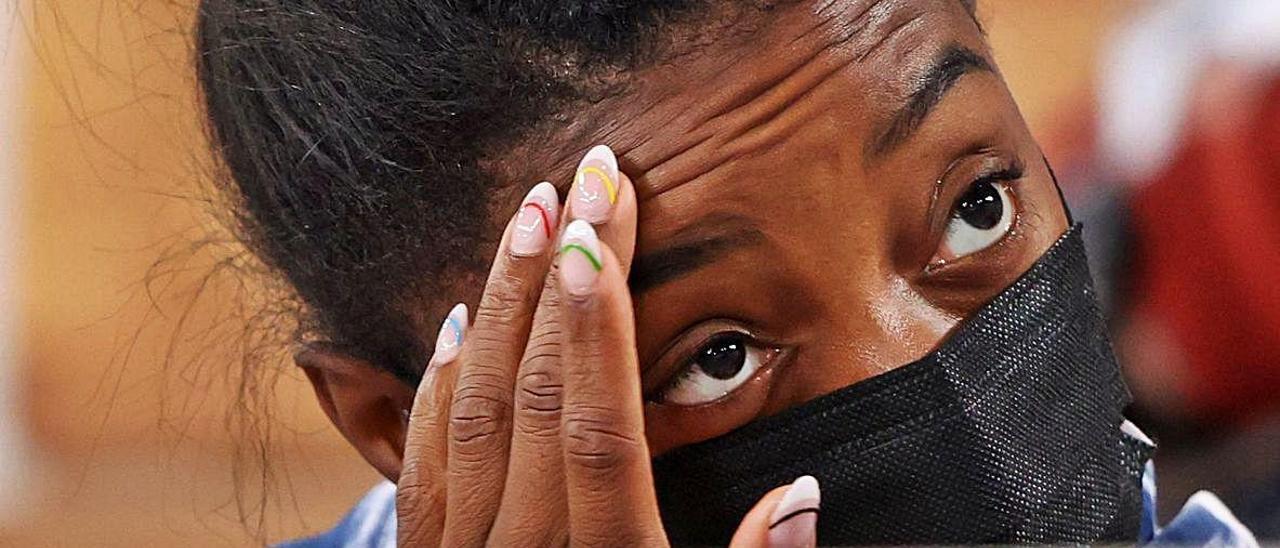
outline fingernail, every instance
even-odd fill
[[[799,547],[811,547],[816,545],[816,526],[820,505],[820,492],[817,480],[811,476],[803,476],[794,481],[771,515],[768,537],[769,548],[784,547],[790,548]]]
[[[519,256],[534,256],[542,254],[550,244],[557,226],[559,210],[559,199],[555,187],[550,182],[541,182],[533,187],[525,197],[517,213],[510,248],[512,254]]]
[[[462,303],[458,303],[451,310],[445,319],[438,333],[432,363],[436,365],[444,365],[456,359],[461,349],[468,321],[468,307]]]
[[[602,267],[599,242],[594,229],[590,223],[579,219],[571,222],[563,233],[560,246],[560,265],[559,278],[562,288],[571,296],[584,297],[592,293],[596,279]]]
[[[595,224],[603,223],[609,219],[612,213],[613,205],[617,200],[620,180],[616,157],[611,149],[604,145],[598,145],[589,150],[578,166],[572,191],[573,215]]]

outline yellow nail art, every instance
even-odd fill
[[[592,166],[584,166],[578,171],[576,184],[583,185],[583,180],[588,173],[594,173],[603,181],[611,204],[616,203],[617,195],[617,189],[616,184],[605,170]]]

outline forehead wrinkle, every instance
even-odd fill
[[[777,145],[812,120],[801,116],[783,117],[824,84],[871,57],[876,51],[898,42],[892,37],[921,28],[918,22],[931,11],[920,3],[897,0],[875,0],[861,3],[831,2],[815,13],[789,12],[790,17],[819,16],[818,24],[807,24],[801,32],[780,45],[759,46],[749,55],[740,55],[747,62],[759,57],[796,59],[746,81],[712,88],[705,94],[685,90],[656,102],[677,104],[688,101],[690,96],[703,97],[693,107],[651,126],[641,122],[627,124],[630,133],[645,127],[658,127],[675,139],[653,134],[634,140],[634,147],[626,151],[627,160],[636,171],[637,195],[643,201],[706,176],[727,164]],[[646,112],[681,109],[659,107],[650,102],[638,101]],[[768,36],[756,43],[775,44],[780,40]],[[661,93],[661,87],[655,86],[638,94]],[[785,24],[774,24],[768,28],[787,28]],[[697,73],[696,66],[681,71]],[[716,72],[727,72],[722,64]]]
[[[869,59],[903,33],[920,27],[914,23],[952,0],[830,0],[817,8],[802,2],[768,14],[773,19],[761,25],[759,32],[742,34],[711,43],[706,50],[682,55],[683,64],[654,66],[634,73],[626,92],[568,114],[532,139],[524,140],[505,156],[532,160],[507,165],[510,176],[535,176],[525,172],[533,165],[550,167],[551,180],[564,191],[581,153],[592,144],[604,142],[614,147],[624,170],[634,179],[638,199],[644,201],[709,175],[721,167],[784,141],[808,120],[781,116],[843,70]],[[721,85],[705,78],[706,74],[731,75],[736,69],[756,77]],[[771,72],[760,77],[758,66],[742,68],[760,58],[796,60],[768,68]],[[788,26],[783,18],[817,19]],[[689,81],[707,82],[691,89]]]
[[[905,13],[905,15],[894,18],[894,22],[889,23],[890,26],[887,31],[880,35],[879,39],[870,44],[858,57],[857,62],[861,64],[878,52],[886,45],[893,43],[893,38],[908,30],[914,25],[922,21],[930,12],[926,9],[912,9],[904,8],[901,13]]]
[[[715,109],[709,109],[706,117],[697,121],[694,125],[701,125],[728,114],[744,106],[768,92],[775,85],[783,81],[808,64],[818,56],[831,49],[847,42],[867,28],[866,16],[876,7],[889,0],[873,0],[850,16],[841,17],[842,13],[829,9],[838,3],[848,6],[839,0],[828,0],[828,2],[814,10],[815,23],[778,47],[784,50],[803,46],[802,41],[807,40],[815,41],[823,46],[804,56],[803,60],[781,77],[764,80],[752,85],[733,100]],[[734,65],[726,64],[722,72],[728,71]],[[814,36],[821,33],[827,36]],[[838,25],[842,21],[848,24]]]

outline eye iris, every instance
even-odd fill
[[[1003,207],[999,192],[995,185],[989,182],[978,182],[961,199],[956,210],[956,215],[962,220],[973,227],[983,230],[991,229],[999,223],[1003,216]]]
[[[746,348],[742,341],[736,338],[726,337],[712,340],[696,357],[695,362],[704,373],[713,378],[720,380],[727,380],[733,378],[744,367],[746,356]]]

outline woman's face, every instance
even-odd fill
[[[766,14],[756,33],[735,34],[638,74],[627,94],[607,99],[573,116],[602,122],[597,129],[579,131],[573,146],[556,148],[541,164],[569,174],[581,144],[607,143],[619,153],[622,167],[635,181],[641,217],[632,279],[650,447],[655,454],[723,434],[746,423],[913,361],[933,349],[954,327],[1022,274],[1068,226],[1050,172],[993,63],[978,26],[957,0],[881,1],[788,4]],[[500,165],[506,171],[541,179],[540,174]]]

